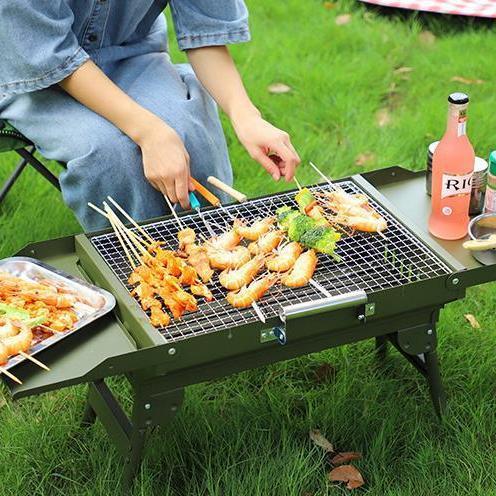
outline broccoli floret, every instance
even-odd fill
[[[319,252],[331,255],[334,254],[336,243],[340,236],[334,231],[330,227],[319,226],[305,232],[300,240],[302,244],[314,249]]]
[[[278,216],[277,219],[279,226],[283,229],[287,231],[293,219],[299,215],[297,211],[286,206],[279,208],[276,212]]]
[[[295,199],[301,211],[304,212],[307,207],[316,201],[315,198],[311,192],[306,188],[303,188],[296,194]]]
[[[300,214],[293,219],[292,219],[288,230],[288,234],[289,238],[293,241],[300,241],[301,237],[309,230],[313,228],[315,223],[311,218],[305,215]]]

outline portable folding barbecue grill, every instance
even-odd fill
[[[310,285],[299,289],[275,287],[258,303],[268,321],[262,325],[253,309],[233,309],[225,299],[226,291],[214,283],[214,301],[201,303],[198,310],[162,329],[152,327],[146,314],[130,294],[127,279],[131,269],[114,234],[109,231],[32,244],[20,254],[37,258],[72,273],[82,275],[115,295],[117,302],[116,313],[105,317],[44,353],[42,358],[52,368],[51,372],[41,372],[24,363],[14,370],[24,383],[22,387],[8,382],[15,399],[79,383],[90,383],[83,423],[89,425],[98,417],[126,461],[124,484],[129,485],[141,460],[145,437],[150,428],[157,425],[167,426],[181,405],[185,386],[331,347],[373,338],[382,357],[389,341],[426,377],[436,412],[441,415],[445,402],[436,353],[436,323],[443,304],[463,298],[467,287],[496,279],[496,265],[482,266],[463,249],[460,242],[439,242],[429,236],[426,227],[430,201],[424,191],[424,175],[396,167],[353,177],[338,184],[350,193],[362,192],[370,196],[373,206],[389,221],[385,238],[375,234],[358,234],[341,240],[337,252],[340,262],[321,254],[314,278],[324,291]],[[293,204],[294,191],[265,197],[226,207],[231,214],[248,220],[275,214],[277,207]],[[127,417],[105,382],[106,377],[125,374],[133,386],[134,402],[131,418]],[[142,225],[151,236],[173,250],[177,247],[177,225],[173,219],[166,218]],[[229,222],[229,217],[220,209],[207,208],[202,214],[215,229]],[[197,215],[183,214],[182,221],[207,237],[205,225]]]

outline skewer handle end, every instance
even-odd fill
[[[247,195],[240,192],[223,182],[219,179],[213,176],[209,176],[207,179],[208,182],[220,190],[226,193],[232,197],[237,201],[241,203],[247,200]]]

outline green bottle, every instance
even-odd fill
[[[489,168],[487,182],[487,187],[486,192],[484,213],[496,213],[496,151],[492,151],[489,157]]]

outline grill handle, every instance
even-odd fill
[[[299,303],[282,307],[279,314],[280,319],[284,322],[295,319],[322,313],[366,304],[368,300],[367,295],[362,289],[344,294],[329,297],[313,301]]]

